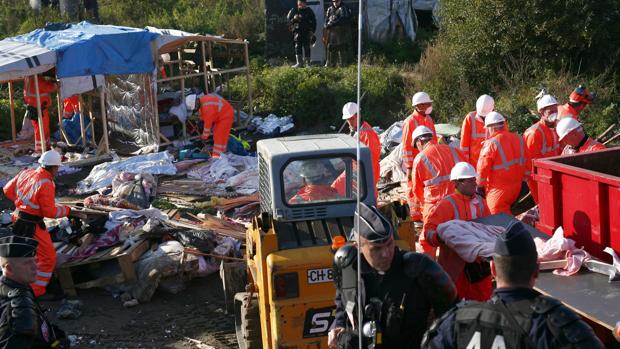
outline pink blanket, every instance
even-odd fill
[[[591,258],[591,257],[585,250],[577,248],[574,240],[565,238],[562,227],[558,227],[551,238],[545,241],[537,237],[534,239],[537,249],[539,261],[547,261],[567,258],[567,264],[565,268],[553,270],[553,273],[557,275],[568,276],[575,274],[579,271],[583,263]]]

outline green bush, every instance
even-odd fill
[[[12,134],[11,125],[10,102],[8,98],[0,98],[0,125],[3,125],[0,128],[0,141],[11,140]],[[14,99],[15,116],[16,122],[15,121],[16,132],[20,132],[21,126],[25,112],[25,108],[23,103],[21,99]]]
[[[458,74],[478,88],[491,89],[494,84],[502,83],[499,78],[499,73],[507,67],[513,59],[526,59],[531,65],[531,77],[537,76],[545,70],[550,68],[554,71],[567,70],[576,74],[583,73],[598,73],[610,64],[617,64],[616,58],[620,52],[620,43],[618,39],[620,32],[620,3],[616,0],[486,0],[482,1],[460,0],[441,1],[441,28],[438,40],[444,44]]]
[[[356,81],[357,67],[329,68],[315,67],[296,69],[284,66],[272,68],[261,66],[259,61],[254,60],[252,64],[252,85],[255,114],[264,115],[271,113],[278,115],[293,115],[298,126],[312,130],[322,123],[341,124],[341,108],[345,103],[356,99]],[[363,65],[362,92],[367,92],[362,104],[362,116],[373,125],[387,126],[395,120],[405,107],[403,78],[396,66],[387,67]],[[229,86],[234,98],[245,98],[246,82],[244,77],[238,77],[230,81]]]

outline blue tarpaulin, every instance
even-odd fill
[[[75,24],[60,25],[56,24],[35,30],[26,34],[6,39],[10,41],[33,44],[56,52],[57,60],[56,64],[57,68],[56,75],[60,78],[101,74],[108,75],[120,75],[146,73],[154,71],[153,53],[151,43],[159,35],[142,29],[107,25],[97,25],[86,22]]]

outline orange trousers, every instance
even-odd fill
[[[480,281],[475,283],[471,283],[467,278],[464,273],[461,273],[455,284],[456,286],[458,299],[462,299],[480,301],[485,301],[489,300],[492,294],[492,276],[488,276]]]
[[[487,188],[486,198],[485,198],[491,214],[492,215],[503,212],[512,215],[511,208],[512,205],[517,199],[521,190],[521,181],[519,181],[518,185],[512,184],[508,186],[498,187],[491,187]]]
[[[36,281],[31,285],[36,298],[46,293],[46,288],[49,283],[56,265],[57,258],[55,249],[52,242],[51,237],[48,231],[37,226],[35,232],[34,238],[37,240],[38,244],[35,258],[37,266],[37,272]]]
[[[47,149],[51,149],[50,144],[50,136],[49,121],[49,117],[47,109],[42,109],[42,116],[44,136],[45,144]],[[43,153],[43,147],[38,120],[31,120],[32,125],[34,130],[35,144],[35,152]]]

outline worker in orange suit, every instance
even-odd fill
[[[433,140],[433,134],[431,130],[425,126],[418,126],[413,133],[413,141],[420,152],[414,159],[411,182],[414,184],[411,190],[414,194],[416,201],[423,204],[422,210],[423,222],[427,218],[433,206],[443,198],[454,191],[454,185],[450,180],[450,172],[456,163],[466,160],[464,156],[459,149],[443,144],[439,144]],[[421,235],[420,243],[425,252],[434,257],[434,248],[426,243],[423,235]]]
[[[504,117],[496,112],[490,112],[485,119],[485,124],[489,137],[484,143],[477,165],[477,171],[479,175],[478,188],[479,193],[486,194],[485,198],[492,214],[503,212],[511,215],[511,206],[517,199],[521,190],[522,182],[526,180],[529,175],[529,159],[523,138],[519,135],[506,130]]]
[[[461,149],[465,155],[468,162],[474,166],[477,164],[480,151],[483,143],[486,139],[486,134],[484,126],[484,119],[488,113],[492,112],[495,106],[494,99],[490,96],[485,94],[479,97],[476,103],[476,111],[473,111],[467,114],[463,120],[461,132]]]
[[[523,136],[528,153],[531,160],[560,155],[559,140],[555,128],[558,119],[557,116],[558,104],[556,99],[552,96],[547,94],[538,99],[537,104],[537,109],[541,119],[526,130]],[[535,202],[538,203],[538,194],[536,181],[533,178],[533,168],[530,161],[529,170],[531,174],[527,182],[531,194]]]
[[[559,119],[564,119],[562,118],[568,117],[572,118],[578,121],[580,120],[579,115],[584,110],[586,106],[592,104],[594,97],[594,93],[590,93],[586,87],[582,85],[580,85],[570,94],[568,103],[560,106],[558,110]]]
[[[559,121],[556,127],[556,129],[561,146],[564,146],[562,153],[562,155],[588,152],[606,149],[605,145],[589,137],[588,136],[583,128],[581,123],[572,118],[566,118]]]
[[[287,201],[291,204],[300,204],[318,201],[324,201],[337,199],[341,197],[336,189],[328,183],[327,175],[329,172],[327,168],[321,160],[310,159],[312,160],[306,160],[301,164],[300,171],[300,175],[303,179],[304,185]]]
[[[44,142],[48,148],[50,144],[49,116],[47,108],[51,106],[52,104],[51,94],[57,90],[57,83],[47,80],[42,75],[37,75],[38,85],[40,98],[43,127],[43,135],[40,134],[40,130],[37,109],[37,101],[35,80],[35,76],[29,76],[24,79],[24,101],[29,109],[28,114],[31,118],[32,125],[34,130],[35,142],[35,152],[40,153],[44,151],[43,144]]]
[[[413,143],[412,136],[414,130],[420,126],[425,126],[431,130],[433,134],[433,140],[437,140],[434,122],[430,115],[432,111],[432,101],[426,92],[418,92],[412,96],[412,105],[415,111],[403,121],[402,138],[403,160],[406,169],[407,187],[412,189],[411,177],[411,173],[413,165],[413,160],[419,151]],[[415,201],[414,193],[408,190],[407,199],[410,211],[410,215],[413,221],[422,221],[422,204]]]
[[[467,162],[459,162],[451,169],[450,180],[455,185],[455,192],[445,197],[433,207],[424,223],[423,233],[430,246],[439,247],[438,263],[452,276],[458,275],[454,281],[459,299],[485,301],[490,298],[492,291],[492,278],[490,273],[486,276],[473,279],[473,275],[466,272],[467,268],[480,267],[483,261],[477,261],[470,263],[479,265],[467,266],[457,253],[443,243],[438,237],[437,229],[440,224],[453,220],[460,220],[469,221],[490,215],[490,212],[485,200],[480,195],[476,194],[476,180],[477,174],[473,166]],[[455,268],[460,270],[453,270]]]
[[[213,148],[212,157],[216,158],[226,151],[229,137],[234,118],[234,110],[230,103],[220,96],[216,94],[208,94],[200,98],[200,116],[204,124],[201,138],[205,143],[208,139],[212,132],[214,143]]]
[[[380,163],[381,145],[379,137],[370,124],[365,121],[360,125],[360,142],[366,145],[370,149],[373,173],[375,193],[377,189],[377,185],[380,175]],[[357,131],[358,121],[358,113],[359,109],[357,103],[349,102],[344,105],[342,112],[342,119],[346,120],[352,132]]]
[[[66,118],[72,118],[74,114],[76,114],[80,112],[79,105],[79,97],[78,95],[74,95],[70,97],[68,97],[63,99],[63,117]]]
[[[27,169],[21,172],[5,185],[3,189],[5,196],[13,201],[16,207],[14,214],[15,223],[13,230],[14,234],[36,239],[38,243],[36,254],[37,272],[36,281],[31,285],[35,295],[38,297],[44,294],[56,265],[56,252],[49,233],[44,225],[43,218],[59,218],[68,216],[70,212],[70,207],[55,204],[55,190],[54,177],[58,174],[58,169],[61,164],[61,156],[55,150],[49,150],[42,154],[39,159],[40,167]]]

